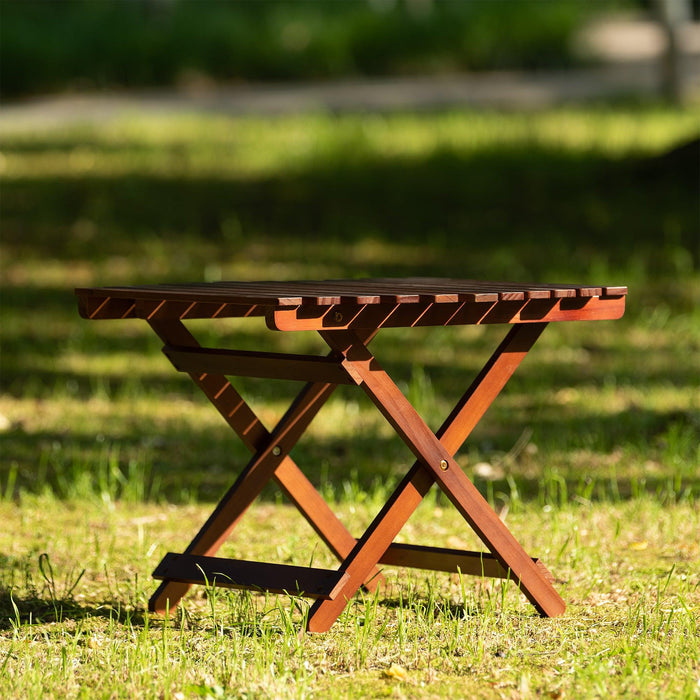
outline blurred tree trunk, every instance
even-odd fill
[[[666,39],[666,46],[662,59],[661,71],[662,89],[664,95],[667,99],[676,104],[682,104],[684,96],[682,69],[682,60],[679,36],[681,26],[692,18],[691,0],[654,0],[654,6],[658,20],[662,25]]]

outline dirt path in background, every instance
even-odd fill
[[[609,21],[582,33],[577,42],[583,51],[602,62],[598,67],[581,70],[525,72],[520,71],[306,83],[222,86],[195,80],[181,89],[42,97],[4,105],[0,109],[0,127],[4,130],[43,128],[73,123],[100,122],[133,114],[204,113],[239,115],[250,114],[269,115],[318,111],[342,112],[357,111],[429,110],[456,107],[490,107],[510,109],[534,109],[562,104],[622,97],[651,97],[660,94],[661,62],[664,40],[659,27],[651,22],[629,21]],[[682,36],[684,85],[690,101],[700,101],[700,22],[685,26]]]

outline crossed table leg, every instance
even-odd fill
[[[189,371],[191,376],[255,455],[182,556],[168,553],[153,575],[164,580],[150,601],[149,609],[160,612],[177,604],[191,584],[215,580],[217,585],[296,592],[316,598],[308,616],[308,631],[321,632],[329,629],[361,585],[371,589],[382,579],[376,566],[381,563],[509,578],[513,579],[541,615],[556,616],[563,612],[566,606],[551,584],[551,576],[539,561],[531,559],[453,459],[457,451],[542,332],[547,323],[515,324],[437,433],[430,430],[366,347],[374,332],[363,335],[347,330],[319,332],[332,351],[331,358],[317,358],[320,363],[335,360],[349,383],[359,384],[415,455],[416,461],[362,537],[356,541],[344,528],[321,497],[287,455],[335,387],[333,382],[309,382],[273,431],[269,434],[223,375]],[[342,563],[337,571],[219,559],[212,557],[269,478],[274,478]],[[490,553],[469,552],[391,543],[435,481],[486,545]],[[180,322],[148,321],[168,346],[195,348],[199,345]]]
[[[259,494],[269,479],[273,478],[338,558],[343,560],[355,544],[355,540],[333,513],[321,496],[287,454],[336,387],[331,383],[309,383],[304,389],[273,432],[269,433],[224,375],[191,372],[190,376],[214,405],[254,456],[185,551],[187,555],[210,556],[218,550],[247,509]],[[163,582],[149,601],[149,610],[161,613],[176,606],[199,576],[192,576],[189,582],[168,577],[162,562],[153,575],[165,574]],[[161,321],[153,320],[148,322],[168,347],[198,348],[199,344],[180,321]],[[371,568],[364,583],[367,590],[373,590],[383,578],[376,568]]]

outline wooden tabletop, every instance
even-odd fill
[[[564,284],[536,284],[439,278],[373,278],[361,279],[309,281],[228,281],[205,283],[76,288],[81,315],[87,318],[123,318],[132,317],[151,318],[155,314],[184,318],[204,318],[268,315],[296,309],[308,316],[335,306],[350,307],[413,305],[498,304],[505,302],[548,302],[552,304],[566,300],[584,304],[588,300],[617,300],[623,304],[628,289],[624,286],[603,286]]]
[[[423,302],[442,303],[462,301],[483,302],[506,300],[544,299],[603,296],[624,296],[627,292],[627,286],[600,286],[561,284],[535,284],[436,278],[373,278],[355,280],[224,282],[118,287],[84,288],[76,289],[77,296],[110,296],[114,298],[180,300],[262,305],[275,308],[302,305],[328,305],[344,303],[368,304],[385,303],[414,303]]]

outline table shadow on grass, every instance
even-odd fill
[[[113,259],[130,261],[118,283],[193,281],[210,262],[248,264],[251,269],[297,269],[300,259],[308,269],[323,269],[331,276],[427,275],[507,278],[537,280],[556,273],[558,281],[625,283],[611,274],[630,269],[630,260],[640,262],[639,285],[629,302],[628,319],[642,318],[658,294],[657,272],[676,282],[690,277],[700,264],[700,233],[697,220],[698,169],[692,148],[680,160],[623,158],[618,161],[595,153],[573,153],[540,147],[487,146],[468,153],[448,148],[420,157],[380,157],[361,148],[354,141],[319,160],[300,164],[292,171],[259,176],[229,174],[92,175],[88,172],[52,177],[5,177],[3,185],[3,246],[7,260],[62,264],[66,275],[75,263],[107,271],[95,284],[108,284]],[[178,396],[192,401],[197,391],[184,377],[113,372],[106,377],[61,367],[54,359],[63,349],[94,357],[148,355],[149,362],[160,345],[137,320],[113,332],[78,318],[70,280],[65,286],[15,283],[3,287],[3,391],[16,399],[90,399],[99,391],[106,398]],[[64,429],[25,431],[18,425],[3,434],[4,465],[17,464],[19,485],[29,486],[37,472],[37,446],[57,444],[89,461],[107,446],[119,445],[125,458],[145,447],[155,476],[185,481],[191,498],[214,498],[247,459],[223,424],[220,430],[206,428],[187,434],[202,469],[182,463],[182,425],[139,427],[134,420],[125,429],[98,431]],[[495,407],[483,424],[495,452],[506,452],[531,424],[544,444],[565,446],[568,431],[595,437],[596,450],[639,450],[639,446],[663,439],[676,424],[687,434],[698,429],[690,414],[641,407],[622,411],[576,409],[575,416],[548,403],[547,394],[559,387],[587,389],[600,380],[600,356],[589,367],[531,364],[523,370],[524,383],[508,387],[529,396],[527,409],[537,408],[537,420]],[[314,482],[330,477],[332,491],[341,492],[351,465],[360,465],[356,478],[361,489],[395,474],[399,458],[392,444],[372,432],[348,448],[333,439],[294,451]],[[605,355],[606,373],[620,385],[652,390],[656,385],[693,386],[693,363],[617,363]],[[435,392],[470,384],[477,366],[446,371],[435,363],[426,363],[425,371],[434,375]],[[673,311],[693,309],[682,282],[664,301]],[[263,404],[277,397],[274,383],[261,383],[255,397]],[[535,493],[538,480],[519,476],[517,464],[512,470],[526,494]],[[143,262],[156,255],[164,278],[153,279]],[[415,362],[401,358],[390,367],[406,378]],[[659,489],[673,470],[646,478],[646,484]],[[382,244],[361,255],[357,252],[367,241]],[[258,347],[251,331],[240,348]],[[9,138],[4,146],[9,153],[23,148]],[[176,499],[180,496],[165,486],[160,497]],[[619,485],[621,493],[634,488],[630,480]],[[333,469],[321,468],[330,453]],[[170,369],[166,359],[158,358],[158,366]],[[589,279],[597,269],[606,279]],[[430,416],[434,428],[442,419]]]
[[[146,619],[144,611],[123,608],[118,601],[106,602],[99,605],[90,605],[82,604],[69,597],[52,598],[38,594],[29,594],[19,595],[11,589],[0,587],[0,632],[21,627],[65,622],[69,620],[75,621],[96,618],[119,622],[121,624],[143,627]]]
[[[55,634],[61,638],[65,637],[65,629],[53,625],[96,619],[118,624],[131,629],[159,629],[171,625],[179,628],[182,624],[196,624],[187,608],[187,598],[182,606],[174,609],[170,618],[148,613],[145,609],[126,607],[116,600],[107,600],[95,605],[79,603],[71,597],[52,598],[38,594],[19,595],[14,591],[0,586],[0,633],[14,629],[29,628],[48,625],[48,635],[55,628]],[[251,599],[259,596],[243,591],[228,592],[217,589],[216,596],[237,596],[230,604],[236,612],[228,611],[233,617],[218,627],[218,633],[231,636],[257,638],[274,636],[285,637],[289,631],[277,618],[281,608],[277,602],[267,611],[258,611]]]
[[[54,598],[38,594],[19,594],[11,589],[0,587],[0,632],[21,628],[98,619],[114,622],[132,628],[158,627],[168,624],[168,620],[158,616],[154,616],[139,608],[126,608],[117,601],[106,601],[96,605],[79,603],[71,597]],[[276,617],[285,596],[276,596],[270,610],[257,610],[251,600],[263,596],[254,593],[235,591],[217,591],[216,596],[237,596],[233,606],[240,613],[239,607],[247,610],[246,619],[230,619],[220,626],[221,633],[253,638],[272,635],[286,635],[285,631]],[[455,603],[441,599],[435,600],[425,593],[416,593],[409,598],[379,595],[376,604],[384,610],[399,610],[422,617],[441,618],[444,622],[463,620],[470,617],[482,617],[490,603]],[[190,617],[186,598],[183,606],[173,611],[174,615],[170,622],[177,625],[181,616]],[[371,601],[356,601],[356,605],[372,605]],[[63,630],[57,630],[57,634],[63,637]],[[467,587],[472,577],[466,577]],[[528,618],[535,613],[527,612]]]

